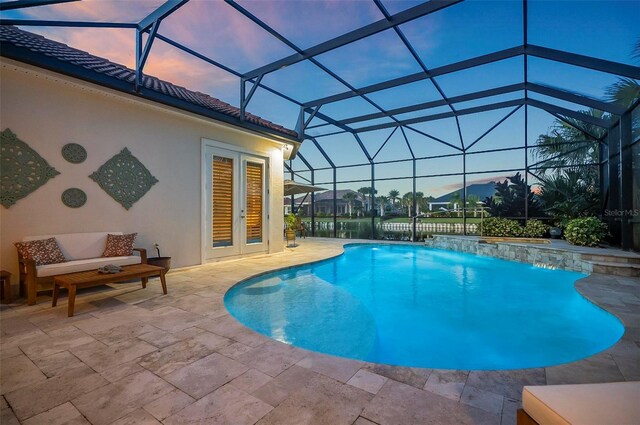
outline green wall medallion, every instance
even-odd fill
[[[0,145],[0,202],[4,207],[8,208],[43,185],[49,180],[60,173],[52,167],[34,150],[16,136],[9,128],[1,132]]]
[[[71,188],[66,190],[62,193],[61,198],[62,202],[68,207],[73,208],[77,208],[81,207],[85,204],[87,199],[87,195],[81,189],[75,188]]]
[[[127,210],[136,202],[146,194],[154,184],[159,182],[140,161],[125,147],[122,151],[110,159],[95,172],[88,176],[99,184],[102,189]]]
[[[74,164],[78,164],[84,162],[87,157],[87,153],[86,149],[82,146],[76,143],[69,143],[62,147],[61,151],[63,158],[69,162]]]

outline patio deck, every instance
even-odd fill
[[[223,293],[236,282],[257,273],[339,255],[343,245],[354,241],[310,238],[280,254],[216,263],[172,272],[167,276],[169,296],[162,296],[159,280],[152,280],[145,291],[137,285],[117,285],[79,293],[75,317],[67,319],[65,298],[53,309],[45,296],[34,306],[19,305],[3,306],[0,314],[1,336],[1,423],[7,425],[21,421],[26,424],[54,423],[95,424],[187,424],[191,423],[272,424],[409,424],[420,423],[457,424],[514,424],[523,385],[533,385],[640,380],[640,279],[594,274],[578,282],[577,287],[585,295],[620,318],[627,328],[624,337],[611,349],[581,361],[553,367],[508,371],[462,371],[393,367],[321,355],[273,341],[246,328],[229,316],[223,304]]]

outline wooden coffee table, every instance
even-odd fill
[[[54,277],[54,281],[52,307],[56,307],[57,303],[60,285],[68,289],[68,317],[72,317],[74,313],[75,297],[77,288],[89,287],[124,281],[132,279],[140,278],[142,283],[142,288],[145,288],[149,277],[159,276],[162,286],[164,295],[167,291],[165,276],[166,272],[166,268],[145,264],[136,264],[138,265],[122,266],[123,270],[122,272],[111,274],[102,274],[95,270],[66,274]]]

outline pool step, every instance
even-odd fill
[[[622,255],[613,255],[591,254],[581,254],[582,259],[588,261],[596,263],[615,263],[622,264],[626,263],[631,264],[640,264],[640,256]]]
[[[598,261],[590,261],[593,265],[593,272],[627,277],[640,277],[640,264],[636,263],[622,262],[616,262],[606,261],[602,262]]]

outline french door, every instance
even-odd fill
[[[205,210],[204,259],[208,260],[222,257],[268,251],[267,178],[267,162],[263,158],[243,153],[206,145],[204,149],[205,185],[204,198]]]

